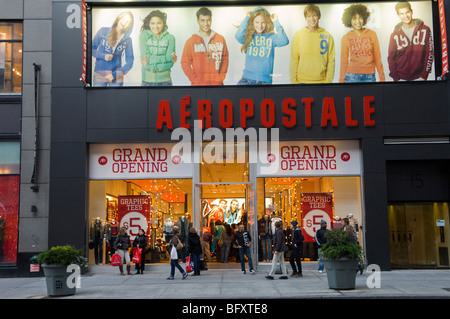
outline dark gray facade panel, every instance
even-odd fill
[[[132,142],[136,143],[141,142],[145,142],[149,141],[147,131],[148,130],[144,128],[140,128],[135,129],[131,128],[104,128],[102,129],[87,129],[87,143],[128,143]]]
[[[49,226],[49,247],[69,244],[79,248],[87,247],[86,237],[86,200],[87,184],[85,178],[66,178],[50,178],[50,197]]]
[[[446,82],[436,83],[399,83],[392,85],[386,86],[385,91],[385,96],[388,97],[385,102],[385,124],[411,124],[415,123],[420,124],[432,124],[447,123],[448,119],[447,94],[448,86]]]
[[[387,203],[386,180],[386,167],[383,152],[383,143],[382,138],[364,138],[361,143],[363,162],[363,178],[364,210],[364,217],[365,219],[363,224],[365,235],[366,261],[370,264],[376,264],[380,266],[382,270],[390,270],[390,250],[388,232],[388,216]]]
[[[72,27],[68,27],[67,22],[68,18],[72,21],[69,17],[72,12],[68,11],[68,6],[72,3],[80,6],[80,1],[70,1],[63,3],[53,2],[52,7],[52,79],[52,87],[83,87],[83,83],[80,81],[80,77],[82,69],[83,47],[81,28]],[[81,22],[81,15],[78,20]]]
[[[87,129],[105,128],[109,129],[113,128],[128,129],[147,128],[147,95],[145,90],[133,89],[101,89],[97,90],[91,90],[88,92],[87,107]]]
[[[51,143],[51,165],[50,178],[86,178],[87,174],[87,147],[85,143]],[[55,190],[59,192],[60,188]]]
[[[450,160],[444,160],[420,161],[416,160],[408,161],[387,161],[388,201],[392,202],[405,201],[409,202],[426,201],[449,201],[449,184],[450,180],[449,169]]]
[[[0,104],[0,134],[9,135],[19,135],[21,131],[21,104]]]
[[[52,99],[52,123],[51,127],[52,133],[52,142],[86,142],[86,91],[82,88],[75,89],[69,88],[53,88]]]

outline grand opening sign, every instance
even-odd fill
[[[171,157],[172,148],[174,144],[168,143],[153,143],[149,144],[90,144],[90,167],[89,175],[91,179],[141,179],[164,178],[191,178],[193,173],[193,168],[192,163],[184,163],[180,156]]]
[[[361,158],[359,141],[355,140],[328,140],[324,141],[285,141],[279,142],[279,147],[278,152],[269,151],[267,155],[267,163],[258,162],[257,168],[258,176],[342,176],[356,176],[361,175]],[[264,174],[263,168],[271,165],[270,175]]]

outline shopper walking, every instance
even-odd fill
[[[174,226],[172,230],[173,236],[171,240],[169,241],[168,246],[168,251],[170,251],[170,255],[171,263],[170,261],[171,269],[170,276],[166,279],[171,280],[175,279],[174,278],[175,272],[175,267],[179,270],[182,275],[182,279],[184,279],[188,276],[187,274],[179,264],[178,261],[178,250],[181,250],[182,246],[180,248],[181,242],[179,235],[180,230],[178,226]]]
[[[121,265],[119,265],[120,275],[124,276],[125,275],[123,271],[123,265],[124,261],[125,261],[127,269],[127,273],[128,275],[132,275],[131,270],[131,266],[130,255],[128,251],[129,247],[131,246],[130,237],[127,233],[127,229],[125,227],[121,227],[118,234],[117,238],[113,246],[115,250],[119,255],[121,259]]]
[[[145,234],[145,231],[142,229],[140,229],[137,236],[135,238],[133,242],[133,247],[137,249],[141,249],[141,261],[140,263],[136,263],[136,270],[137,270],[136,274],[143,274],[143,272],[145,268],[145,263],[146,247],[148,243],[148,238]]]
[[[204,254],[208,260],[208,262],[212,262],[211,252],[210,251],[211,247],[212,235],[210,232],[209,227],[203,227],[203,242]]]
[[[223,246],[221,250],[221,259],[222,263],[228,263],[229,259],[229,255],[232,242],[232,231],[230,225],[226,224],[225,222],[224,227],[225,229],[222,234],[223,238]]]
[[[270,280],[274,279],[273,274],[274,276],[277,266],[278,261],[281,267],[282,272],[282,276],[280,276],[280,279],[288,279],[287,274],[286,266],[284,260],[284,254],[288,249],[288,248],[285,242],[285,237],[284,233],[282,229],[282,222],[278,220],[275,224],[276,229],[273,240],[273,247],[274,255],[272,261],[272,268],[269,274],[265,278]]]
[[[302,272],[301,257],[303,246],[304,237],[301,230],[298,226],[298,221],[291,221],[290,227],[293,232],[291,247],[291,252],[289,260],[290,264],[292,268],[293,272],[291,276],[296,277],[303,277]]]
[[[250,273],[255,273],[253,267],[250,248],[251,240],[251,236],[249,232],[245,230],[245,226],[242,224],[240,224],[238,229],[239,230],[235,232],[235,235],[233,241],[235,243],[239,250],[239,256],[241,264],[241,268],[242,274],[246,274],[245,267],[245,260],[244,255],[246,255],[248,259],[249,269],[250,267]]]
[[[222,237],[225,230],[224,226],[220,220],[215,221],[215,226],[213,232],[214,239],[213,240],[212,247],[211,251],[215,252],[217,262],[222,262],[221,257],[222,257],[223,243],[223,237]]]
[[[188,253],[190,254],[191,260],[193,263],[193,276],[197,276],[200,275],[200,256],[202,253],[202,249],[200,241],[200,238],[195,228],[191,227],[189,231],[188,240]]]
[[[317,230],[315,234],[315,238],[316,242],[318,245],[318,256],[319,260],[318,265],[318,269],[319,273],[322,273],[324,268],[324,264],[322,258],[322,256],[320,250],[321,246],[326,243],[325,233],[327,232],[327,223],[326,221],[322,219],[320,223],[320,229]]]

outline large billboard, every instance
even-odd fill
[[[433,17],[431,1],[391,2],[373,2],[365,1],[361,4],[349,3],[308,5],[210,6],[205,8],[188,6],[168,6],[92,7],[91,31],[91,85],[95,87],[106,86],[182,86],[261,85],[368,82],[436,80],[433,38]]]

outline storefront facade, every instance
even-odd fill
[[[292,219],[301,222],[308,243],[305,257],[315,260],[315,250],[311,236],[320,219],[328,219],[331,224],[349,216],[358,230],[359,242],[364,248],[367,264],[378,264],[384,271],[399,266],[448,267],[449,227],[448,203],[450,199],[448,165],[450,158],[449,140],[450,130],[448,83],[432,74],[427,82],[415,82],[341,83],[298,85],[282,82],[273,85],[239,86],[227,83],[223,86],[192,86],[182,83],[168,87],[142,87],[138,84],[120,87],[99,87],[94,84],[91,46],[87,45],[87,86],[79,80],[84,56],[82,49],[82,7],[78,1],[53,1],[53,39],[52,120],[48,246],[69,243],[86,249],[90,263],[104,263],[108,255],[103,251],[101,262],[88,247],[91,240],[91,226],[98,218],[107,228],[112,220],[126,220],[129,226],[147,229],[153,250],[148,262],[164,261],[163,255],[157,252],[168,228],[182,217],[187,217],[197,230],[202,231],[209,225],[209,213],[225,198],[227,206],[222,210],[224,220],[232,201],[236,199],[252,237],[259,238],[258,223],[266,214],[289,223]],[[175,6],[140,2],[112,3],[92,1],[88,3],[87,22],[90,42],[95,36],[95,9],[107,9],[110,4],[116,11],[161,9],[173,10]],[[441,65],[437,11],[437,4],[433,3],[435,55],[434,73],[441,74]],[[144,223],[126,217],[126,205],[143,204],[141,216],[146,216]],[[427,239],[432,245],[433,256],[419,256],[424,249],[417,244],[419,234],[431,235]],[[227,149],[225,141],[230,129],[236,134],[247,133],[246,140]],[[251,251],[258,261],[264,261],[263,241],[256,242]],[[227,4],[210,1],[211,9],[227,8]],[[181,152],[179,148],[183,135],[186,148]],[[182,47],[177,46],[177,55],[181,59]],[[199,128],[196,120],[203,120],[203,128]],[[145,196],[144,201],[130,201]],[[272,162],[277,165],[267,170]],[[139,53],[135,50],[135,63]],[[136,33],[141,25],[137,22]]]

